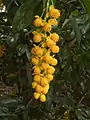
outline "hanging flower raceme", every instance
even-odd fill
[[[35,19],[33,25],[37,28],[35,29],[37,30],[32,32],[33,36],[33,47],[31,53],[32,51],[32,65],[33,65],[32,69],[33,73],[33,77],[32,88],[33,88],[35,92],[34,93],[34,98],[36,99],[40,99],[41,102],[45,102],[46,100],[46,94],[48,93],[49,89],[49,85],[52,80],[53,80],[53,76],[55,72],[55,66],[56,66],[58,62],[56,58],[53,57],[56,55],[54,54],[59,52],[59,46],[58,48],[57,43],[59,39],[59,35],[57,33],[53,32],[51,32],[53,27],[58,25],[58,21],[57,20],[60,16],[60,12],[57,8],[56,10],[52,4],[50,7],[49,5],[48,11],[47,11],[45,16],[43,20],[40,16],[35,16]]]

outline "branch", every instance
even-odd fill
[[[87,92],[85,92],[79,101],[78,104],[81,104],[82,100],[83,101],[87,94]]]

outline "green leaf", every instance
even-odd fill
[[[79,11],[78,10],[74,10],[73,12],[72,10],[72,15],[74,16],[78,16],[79,15]]]
[[[84,3],[88,13],[88,14],[90,18],[90,0],[84,0]]]
[[[36,0],[32,1],[34,0],[30,0],[24,4],[21,5],[16,13],[15,17],[14,18],[12,26],[13,26],[13,31],[16,32],[21,30],[27,27],[28,26],[30,26],[32,22],[33,18],[36,13],[38,7],[39,7],[41,0]]]
[[[71,17],[72,26],[74,31],[75,36],[79,46],[80,46],[81,40],[81,35],[79,27],[76,20],[76,17]]]
[[[75,113],[78,119],[79,120],[89,120],[90,119],[89,115],[89,111],[87,109],[83,109],[82,107],[82,109],[78,108],[79,109],[76,109]]]
[[[53,88],[55,83],[53,81],[50,86],[50,89],[47,95],[47,100],[45,106],[47,110],[50,110],[51,108],[53,97]]]

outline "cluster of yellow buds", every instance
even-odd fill
[[[6,48],[5,47],[4,45],[0,45],[0,57],[2,57],[5,53]]]
[[[56,45],[59,39],[59,35],[55,32],[52,33],[51,31],[53,27],[58,25],[58,21],[57,20],[60,16],[60,12],[57,8],[56,10],[53,5],[50,5],[48,11],[45,16],[45,19],[40,18],[42,17],[36,16],[35,15],[34,26],[36,27],[36,31],[34,31],[32,32],[33,36],[33,42],[34,42],[32,50],[31,49],[32,55],[32,59],[33,69],[32,67],[33,73],[33,78],[32,87],[35,91],[34,94],[34,98],[36,99],[40,99],[41,102],[45,102],[46,100],[46,94],[48,93],[49,89],[49,85],[50,83],[53,79],[53,75],[55,71],[55,67],[53,66],[56,66],[58,62],[56,58],[53,57],[56,55],[54,54],[59,52],[59,47]]]
[[[0,0],[0,9],[3,5],[3,2],[4,1]]]

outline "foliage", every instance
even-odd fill
[[[90,46],[89,48],[90,42],[90,10],[89,6],[90,2],[89,0],[55,0],[55,7],[61,10],[61,17],[59,21],[59,26],[55,29],[61,37],[60,41],[58,44],[60,47],[60,52],[61,53],[57,54],[58,64],[56,68],[55,79],[51,84],[50,90],[47,96],[47,103],[42,104],[32,98],[32,92],[33,92],[31,87],[32,79],[31,60],[30,55],[31,57],[32,38],[31,33],[33,30],[32,22],[35,14],[41,14],[41,13],[47,1],[43,0],[4,0],[3,3],[6,9],[5,11],[1,10],[0,15],[0,44],[5,46],[5,53],[0,59],[0,81],[3,81],[6,85],[11,86],[17,85],[10,95],[2,99],[0,98],[0,120],[58,120],[90,120],[90,81],[90,70],[89,72],[90,64]]]

